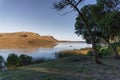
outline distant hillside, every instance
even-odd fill
[[[59,41],[54,38],[55,37],[49,36],[42,36],[36,33],[32,32],[15,32],[13,33],[0,33],[0,48],[14,48],[21,47],[19,48],[32,47],[36,47],[34,46],[43,47],[50,47],[54,45],[52,44],[54,44]]]

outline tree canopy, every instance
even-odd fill
[[[95,60],[98,64],[102,62],[99,59],[98,55],[97,44],[99,44],[101,39],[103,39],[109,43],[109,39],[114,39],[114,37],[118,36],[118,35],[120,32],[120,21],[119,23],[120,19],[120,10],[119,12],[120,6],[120,0],[96,0],[97,2],[96,4],[90,5],[86,5],[81,8],[79,8],[80,3],[85,0],[61,0],[58,2],[56,2],[53,4],[55,9],[58,11],[64,10],[65,8],[69,6],[69,7],[79,13],[78,14],[78,15],[76,19],[75,28],[75,32],[78,36],[81,35],[82,35],[84,39],[88,42],[92,44],[92,47],[94,51],[95,56]]]

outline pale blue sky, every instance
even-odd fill
[[[58,0],[0,0],[0,32],[11,32],[24,31],[35,32],[40,34],[41,35],[49,35],[53,36],[57,39],[62,40],[82,40],[80,36],[79,38],[74,32],[74,27],[75,19],[77,15],[77,13],[73,12],[63,16],[61,16],[57,13],[65,13],[66,11],[65,9],[64,12],[58,12],[51,7],[53,7],[52,4],[54,1],[60,1]],[[96,0],[85,0],[87,1],[83,3],[95,3]],[[67,11],[69,11],[68,9]]]

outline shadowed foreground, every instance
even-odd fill
[[[0,80],[119,80],[120,78],[120,65],[119,60],[116,60],[110,57],[104,58],[102,58],[102,61],[106,64],[104,65],[98,65],[94,63],[94,59],[92,57],[84,56],[78,56],[76,57],[72,57],[64,58],[53,61],[46,62],[38,64],[31,65],[23,67],[20,67],[14,70],[1,71],[0,74]]]

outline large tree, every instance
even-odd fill
[[[87,20],[89,24],[94,37],[96,39],[96,43],[98,46],[98,48],[100,44],[103,40],[107,42],[108,44],[113,50],[115,54],[115,57],[118,58],[119,58],[118,53],[116,49],[113,45],[111,45],[110,41],[112,41],[116,39],[118,36],[119,38],[120,28],[120,21],[119,23],[120,19],[120,11],[112,11],[110,12],[106,11],[105,13],[104,8],[102,5],[96,4],[94,5],[87,5],[81,8],[81,12]],[[82,35],[85,40],[90,43],[90,39],[86,30],[86,29],[85,25],[86,26],[83,22],[81,18],[78,16],[76,19],[75,27],[76,33],[76,34],[81,35]]]
[[[100,40],[101,38],[100,39],[101,34],[101,30],[100,29],[97,25],[92,17],[91,10],[90,9],[92,5],[86,5],[81,8],[81,12],[86,19],[90,26],[90,29],[93,36],[95,40],[96,46],[99,47]],[[76,19],[75,28],[75,32],[78,36],[81,35],[82,35],[82,36],[86,41],[86,42],[91,44],[90,37],[87,35],[89,35],[87,31],[86,26],[83,22],[83,21],[79,15]]]
[[[90,26],[89,22],[81,11],[79,5],[80,7],[80,3],[85,0],[60,0],[59,2],[55,2],[54,4],[54,8],[59,11],[63,10],[64,9],[69,6],[71,8],[77,12],[79,16],[83,23],[84,25],[85,23],[85,28],[87,32],[91,43],[92,43],[92,47],[94,51],[95,58],[95,62],[98,64],[102,63],[101,62],[99,58],[97,49],[96,40],[94,37],[94,36],[91,30],[91,26]]]
[[[119,4],[120,0],[100,0],[102,1],[98,0],[96,1],[98,1],[97,4],[92,6],[91,9],[91,13],[93,18],[95,22],[99,27],[101,29],[102,35],[100,37],[104,39],[110,46],[113,50],[115,54],[115,57],[118,58],[119,58],[118,53],[113,45],[111,45],[110,41],[116,40],[114,39],[117,37],[119,37],[120,29],[120,24],[119,20],[120,22],[120,17]]]

